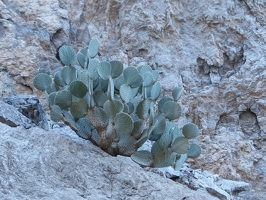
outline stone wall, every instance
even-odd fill
[[[223,0],[182,1],[168,0],[162,1],[140,0],[88,0],[84,1],[72,0],[30,0],[1,0],[0,5],[0,88],[0,96],[10,96],[18,94],[31,94],[36,92],[32,84],[32,79],[38,68],[50,69],[52,73],[62,67],[58,59],[58,48],[64,44],[72,45],[77,49],[86,45],[91,38],[97,38],[100,42],[100,59],[117,59],[122,61],[126,66],[131,65],[136,66],[146,63],[158,62],[160,66],[160,76],[166,96],[175,85],[183,86],[185,90],[182,99],[184,110],[180,124],[191,121],[197,124],[202,130],[202,134],[199,138],[203,151],[201,157],[191,163],[193,168],[201,168],[216,173],[226,178],[251,182],[255,188],[265,190],[266,180],[265,140],[266,124],[266,95],[265,42],[266,5],[264,0]]]

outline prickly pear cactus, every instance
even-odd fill
[[[34,85],[38,90],[45,91],[50,111],[51,120],[58,121],[62,120],[76,132],[78,136],[91,141],[105,151],[114,156],[118,155],[131,156],[132,160],[143,166],[156,167],[162,167],[171,166],[178,170],[188,157],[193,158],[198,157],[201,152],[201,148],[194,142],[188,141],[198,136],[200,132],[197,126],[191,123],[186,125],[182,128],[177,127],[174,122],[181,116],[181,106],[178,101],[182,94],[183,88],[176,87],[172,92],[172,97],[163,97],[159,100],[161,90],[161,86],[158,80],[159,75],[157,63],[151,66],[144,65],[137,68],[133,67],[124,68],[122,63],[118,61],[101,61],[95,57],[98,55],[99,44],[97,40],[93,38],[90,42],[88,47],[81,49],[77,54],[71,46],[64,46],[59,49],[59,56],[61,61],[64,66],[62,70],[56,73],[53,77],[42,69],[37,73],[33,81]],[[153,144],[151,150],[140,150],[142,145],[148,140],[151,140]]]

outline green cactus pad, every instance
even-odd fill
[[[94,92],[93,95],[94,102],[95,102],[97,106],[102,107],[103,107],[104,103],[108,100],[107,95],[106,93],[101,90],[98,90]]]
[[[128,112],[126,113],[130,114],[134,112],[134,106],[132,102],[128,102],[127,104],[128,108]]]
[[[188,149],[187,156],[190,158],[194,158],[198,157],[201,153],[201,148],[198,144],[192,143],[191,145],[190,143],[189,151]]]
[[[172,101],[167,101],[166,103],[165,101],[163,108],[163,113],[166,115],[164,116],[170,120],[173,120],[178,119],[181,115],[181,107],[179,103]]]
[[[124,135],[120,135],[120,138],[118,143],[119,153],[120,154],[126,156],[130,156],[136,151],[135,146],[136,141],[133,136],[122,134]]]
[[[145,119],[149,118],[150,105],[151,101],[147,99],[146,100],[142,100],[138,105],[136,109],[136,113],[140,119]]]
[[[87,57],[88,47],[87,47],[80,49],[79,53],[80,52],[81,53],[86,57]]]
[[[153,161],[153,156],[149,151],[143,150],[141,151],[137,151],[132,154],[131,157],[132,160],[142,166],[146,166],[146,167],[151,165]]]
[[[141,75],[144,77],[146,72],[152,72],[152,68],[148,65],[142,65],[144,66],[140,66],[138,69]]]
[[[89,44],[88,55],[88,57],[93,58],[98,54],[99,47],[99,43],[97,39],[92,39]]]
[[[59,90],[58,86],[53,82],[52,82],[48,88],[46,90],[47,94],[52,94],[50,93],[55,92]]]
[[[136,120],[138,121],[134,121],[133,129],[131,133],[131,134],[134,138],[139,139],[144,128],[144,121],[142,120]]]
[[[62,46],[59,50],[59,57],[62,63],[67,66],[71,66],[72,64],[72,66],[76,64],[76,53],[74,49],[70,46]]]
[[[88,73],[89,77],[93,80],[95,80],[99,77],[98,72],[98,67],[100,66],[100,62],[96,59],[90,59],[89,62],[88,69]]]
[[[178,157],[175,164],[174,169],[177,171],[179,171],[185,162],[187,158],[187,154],[182,154],[179,156]]]
[[[153,62],[152,69],[154,70],[158,70],[159,66],[159,65],[156,61],[154,64]]]
[[[159,138],[160,140],[161,134],[152,134],[149,138],[149,140],[153,141],[157,141]]]
[[[133,96],[132,93],[131,87],[125,84],[124,84],[122,85],[121,85],[120,89],[119,93],[120,91],[120,95],[124,102],[127,103],[130,101]]]
[[[109,100],[105,102],[103,107],[105,112],[106,112],[107,116],[113,120],[115,118],[116,114],[121,112],[123,111],[123,107],[124,107],[122,102],[118,100],[114,100],[112,101]]]
[[[173,153],[170,151],[165,150],[161,150],[157,152],[154,158],[154,163],[153,161],[152,167],[159,168],[171,166],[173,166],[175,162],[176,157],[175,153]]]
[[[57,86],[64,87],[66,84],[63,79],[61,75],[61,74],[60,70],[59,72],[56,72],[54,78],[54,82]]]
[[[123,85],[125,81],[124,82],[124,77],[122,76],[117,77],[119,78],[114,79],[114,85],[117,90],[119,90],[121,86],[122,85]]]
[[[77,121],[76,125],[77,123],[77,129],[78,129],[76,133],[77,133],[78,136],[85,139],[89,139],[90,138],[92,133],[91,131],[91,127],[87,120],[85,119],[87,118],[81,118]]]
[[[33,83],[35,88],[42,91],[46,90],[50,85],[51,85],[52,81],[51,77],[45,73],[38,73],[34,78],[34,79]]]
[[[187,153],[189,148],[189,144],[188,139],[187,139],[184,137],[178,137],[173,141],[172,145],[171,150],[179,154],[183,154]]]
[[[167,120],[166,123],[166,127],[164,133],[165,134],[166,133],[170,134],[170,131],[174,128],[175,124],[174,126],[173,122]],[[183,136],[183,135],[182,134],[182,136]]]
[[[127,113],[128,115],[129,113],[128,114],[129,108],[127,104],[125,103],[123,104],[124,106],[123,112]]]
[[[154,142],[151,148],[151,153],[155,156],[156,155],[158,151],[162,150],[161,146],[160,146],[158,141],[157,141],[155,142]]]
[[[160,95],[161,91],[161,86],[159,82],[157,82],[152,86],[151,93],[151,98],[152,100],[156,100]]]
[[[170,101],[174,101],[172,98],[164,97],[161,99],[160,100],[158,103],[158,109],[160,113],[163,113],[164,111],[163,107],[166,102]]]
[[[106,114],[102,109],[98,107],[94,107],[94,109],[88,109],[87,112],[86,118],[91,125],[97,128],[98,127],[102,128],[107,126],[108,122],[108,118]]]
[[[132,88],[132,96],[134,97],[138,95],[140,88],[141,87],[135,87],[137,88]]]
[[[95,130],[97,129],[92,129],[91,142],[96,145],[99,146],[100,144],[100,137],[97,131]]]
[[[134,123],[133,122],[132,118],[126,113],[121,112],[121,113],[116,114],[115,119],[114,117],[115,127],[116,132],[120,135],[125,134],[130,134],[132,132]]]
[[[149,71],[147,71],[143,76],[143,81],[144,79],[143,84],[143,86],[146,87],[151,86],[153,82],[153,76],[151,72]]]
[[[65,110],[63,109],[67,109],[71,107],[72,100],[72,96],[69,90],[63,90],[59,92],[58,92],[56,96],[55,97],[55,101],[56,105],[58,105],[61,109]]]
[[[80,65],[82,68],[86,68],[85,64],[86,66],[86,57],[84,56],[85,55],[80,52],[78,52],[77,55],[77,60]]]
[[[139,73],[137,69],[133,67],[128,67],[124,70],[123,74],[124,78],[126,84],[129,85],[133,88],[141,86],[143,82],[143,78],[142,77]]]
[[[176,101],[178,101],[182,94],[184,90],[184,89],[179,87],[175,87],[173,91],[172,92],[173,99]]]
[[[108,80],[104,80],[99,77],[100,78],[95,80],[97,81],[98,79],[98,83],[97,90],[100,89],[104,91],[105,93],[108,89],[108,85],[109,81]],[[95,84],[95,81],[94,82]]]
[[[194,138],[198,136],[200,132],[197,126],[198,125],[192,124],[194,123],[191,123],[184,125],[182,129],[182,132],[184,136],[188,139],[190,139]]]
[[[70,84],[72,81],[76,80],[77,76],[77,71],[75,67],[67,66],[63,68],[61,72],[62,79],[64,80],[66,84]]]
[[[111,78],[111,64],[109,62],[105,61],[104,61],[100,63],[98,69],[98,73],[100,77],[104,80],[108,80],[109,78],[110,76]]]
[[[72,102],[72,104],[70,108],[70,111],[73,117],[77,119],[82,118],[86,115],[87,111],[87,102],[82,98],[81,98],[76,101]]]
[[[137,148],[141,147],[148,139],[148,133],[149,135],[148,129],[144,129],[144,131],[142,133],[141,137],[137,140],[136,145]]]
[[[152,71],[153,77],[154,82],[158,80],[159,76],[159,72],[156,70],[154,70]]]
[[[81,81],[85,84],[88,89],[89,87],[89,75],[88,70],[83,69],[79,69],[81,70],[78,70],[78,79],[77,80]]]
[[[170,130],[170,134],[171,134],[173,138],[173,142],[177,137],[183,137],[182,131],[181,131],[179,127],[176,127]]]
[[[60,107],[56,105],[52,105],[51,107],[50,114],[51,119],[56,122],[60,121],[62,118],[62,113]]]
[[[119,61],[110,61],[111,67],[111,77],[114,79],[120,76],[123,72],[123,64]]]
[[[161,114],[156,115],[153,120],[155,124],[155,127],[152,133],[153,134],[159,134],[163,133],[164,129],[165,131],[166,126],[166,122],[164,114],[161,113]]]
[[[69,125],[69,127],[70,125],[72,129],[77,130],[76,122],[75,121],[73,117],[68,111],[64,110],[62,110],[62,111],[64,118],[65,123]]]
[[[55,97],[57,94],[57,92],[53,92],[49,94],[48,99],[48,103],[49,107],[53,107],[51,106],[55,105]]]
[[[69,89],[72,95],[76,96],[74,97],[83,98],[85,96],[88,90],[86,85],[81,81],[74,81],[72,82],[71,83]]]
[[[172,142],[172,136],[169,134],[163,134],[158,141],[157,141],[160,148],[161,149],[167,149]]]

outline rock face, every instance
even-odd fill
[[[14,0],[10,1],[0,1],[0,50],[1,54],[0,61],[0,96],[10,96],[21,93],[31,94],[36,91],[32,85],[32,79],[37,69],[42,68],[50,69],[53,74],[61,66],[57,54],[58,48],[64,44],[73,45],[76,49],[87,44],[92,37],[100,40],[100,59],[117,59],[123,62],[126,66],[131,65],[136,66],[146,63],[158,62],[161,67],[161,78],[165,95],[176,85],[183,86],[185,90],[182,100],[184,108],[183,114],[180,124],[191,121],[197,124],[202,130],[202,135],[199,140],[203,149],[202,156],[191,164],[196,168],[202,168],[226,178],[250,182],[256,190],[266,190],[266,150],[265,146],[266,118],[266,95],[265,42],[266,5],[264,0],[251,1],[229,0],[176,1],[172,0],[161,1],[138,0],[131,1],[111,0],[67,1],[59,0],[39,1],[35,0],[29,1]]]
[[[4,124],[0,123],[1,134],[0,135],[0,155],[1,159],[0,166],[0,198],[7,200],[42,199],[46,200],[53,199],[57,200],[62,199],[75,199],[79,200],[84,199],[133,199],[144,199],[148,200],[153,199],[203,199],[219,199],[202,190],[194,191],[178,183],[154,173],[146,171],[131,161],[122,157],[112,157],[90,143],[80,138],[72,131],[68,128],[58,128],[48,132],[36,127],[30,129],[18,128],[12,128]]]

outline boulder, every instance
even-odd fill
[[[146,171],[133,162],[129,158],[121,157],[112,157],[87,141],[80,138],[68,127],[54,129],[46,131],[38,127],[34,127],[27,129],[20,127],[14,128],[0,122],[0,194],[0,199],[12,200],[41,199],[47,200],[52,199],[56,200],[65,199],[101,199],[105,200],[110,199],[145,199],[149,200],[156,199],[164,199],[168,200],[177,199],[188,199],[195,200],[218,199],[202,189],[197,190],[193,190],[181,184],[159,175],[152,172]]]

